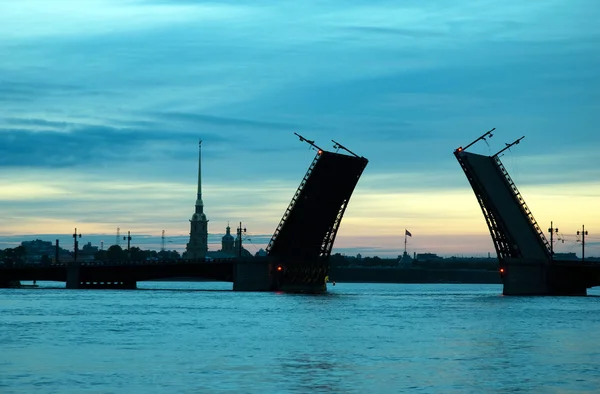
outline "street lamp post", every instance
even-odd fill
[[[81,238],[82,235],[81,234],[77,234],[77,229],[76,227],[73,236],[72,234],[74,241],[74,262],[78,261],[77,260],[78,252],[78,243],[77,238]]]
[[[582,237],[582,262],[584,261],[585,257],[585,236],[588,235],[588,231],[586,231],[584,225],[582,225],[582,231],[577,231],[577,235],[581,235]]]
[[[552,261],[554,257],[553,242],[553,237],[554,233],[558,233],[558,228],[553,228],[553,223],[551,220],[551,225],[549,229],[548,230],[550,234],[550,247],[551,259]]]
[[[59,241],[60,240],[56,239],[55,244],[55,263],[58,264],[59,262]]]
[[[132,238],[131,239],[130,231],[128,231],[128,233],[127,237],[123,237],[123,240],[127,240],[127,259],[130,260],[130,242]]]
[[[242,234],[245,233],[246,233],[246,227],[242,228],[242,222],[240,222],[238,227],[237,232],[239,238],[239,242],[238,246],[239,250],[239,257],[242,257],[242,249],[243,251],[242,244]]]

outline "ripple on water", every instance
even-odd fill
[[[141,291],[86,290],[74,291],[51,289],[0,290],[0,347],[1,391],[48,393],[59,392],[199,392],[348,393],[413,391],[418,392],[595,392],[600,386],[600,317],[597,313],[599,297],[502,297],[498,285],[336,284],[327,295],[311,296],[268,293],[232,293],[228,283],[144,283]]]

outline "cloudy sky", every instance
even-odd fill
[[[590,232],[588,253],[600,255],[594,236],[600,241],[600,132],[600,8],[595,0],[498,0],[308,1],[303,2],[159,0],[0,0],[0,246],[36,236],[51,240],[61,233],[66,241],[76,226],[84,235],[83,241],[113,243],[117,226],[152,244],[164,229],[175,248],[184,245],[195,198],[198,139],[203,139],[204,202],[213,243],[228,223],[244,222],[257,248],[265,246],[314,155],[292,132],[303,134],[328,150],[334,138],[370,160],[348,207],[333,251],[393,256],[402,252],[404,228],[410,229],[409,251],[444,254],[486,255],[494,250],[482,214],[466,179],[451,153],[494,126],[498,131],[488,144],[480,142],[471,151],[490,154],[524,134],[524,142],[501,157],[543,229],[553,220],[565,239],[556,251],[580,251],[575,234],[583,223]]]

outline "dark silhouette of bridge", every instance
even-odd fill
[[[520,138],[490,157],[465,151],[476,142],[492,137],[493,128],[468,145],[455,150],[454,154],[465,174],[478,201],[490,232],[499,261],[499,270],[503,283],[503,295],[583,295],[587,293],[587,288],[600,285],[600,264],[573,261],[562,261],[554,259],[553,249],[500,159],[502,153],[520,142],[524,137]]]
[[[36,264],[23,264],[11,266],[0,266],[0,281],[7,283],[14,281],[49,281],[66,282],[68,288],[108,288],[135,289],[137,282],[173,278],[190,278],[229,282],[233,282],[233,278],[235,264],[244,262],[240,260],[228,259],[214,261],[196,260],[173,260],[142,262],[91,262],[74,262],[44,265]]]
[[[342,145],[334,141],[334,148],[349,154],[326,151],[317,146],[314,142],[296,134],[300,140],[309,144],[316,150],[316,154],[275,231],[267,247],[267,258],[269,259],[268,280],[272,288],[291,291],[301,291],[318,292],[326,289],[326,278],[329,273],[329,257],[346,208],[363,171],[368,163],[367,159],[357,155]],[[236,271],[240,287],[244,282],[241,277],[253,278],[248,281],[250,288],[261,281],[255,277],[261,270],[254,268],[244,270],[249,265],[238,265]],[[267,278],[263,272],[262,277]]]
[[[212,261],[201,260],[197,261],[183,260],[174,261],[108,263],[81,263],[77,262],[45,266],[35,265],[0,267],[0,286],[7,286],[11,281],[30,280],[65,281],[68,288],[135,288],[138,281],[183,277],[233,282],[233,290],[252,291],[281,290],[318,292],[326,289],[326,279],[329,272],[329,257],[344,213],[357,183],[368,162],[364,157],[360,157],[334,140],[334,149],[341,150],[348,154],[326,151],[299,135],[301,141],[309,143],[317,152],[274,233],[268,245],[266,257],[246,258]]]

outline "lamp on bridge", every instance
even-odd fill
[[[237,230],[238,239],[239,239],[238,243],[239,257],[242,257],[242,250],[243,252],[242,243],[242,234],[247,232],[245,226],[243,229],[242,226],[242,222],[240,222],[238,227]]]
[[[128,231],[128,235],[127,237],[123,237],[123,240],[127,240],[127,257],[129,261],[130,259],[130,242],[132,238],[131,239],[130,231]]]
[[[73,235],[72,235],[74,239],[74,259],[75,263],[77,261],[78,249],[78,243],[77,238],[81,238],[82,235],[81,234],[77,234],[77,229],[76,227]],[[57,244],[58,246],[58,243]]]
[[[582,237],[582,241],[581,239],[582,245],[582,261],[584,261],[585,255],[585,236],[588,235],[588,231],[586,231],[584,225],[582,225],[582,231],[577,231],[577,235],[579,236],[580,234]]]
[[[558,228],[553,228],[553,223],[551,220],[551,225],[549,229],[548,230],[550,234],[550,248],[551,260],[552,260],[554,255],[553,244],[553,235],[556,233],[558,233]]]

